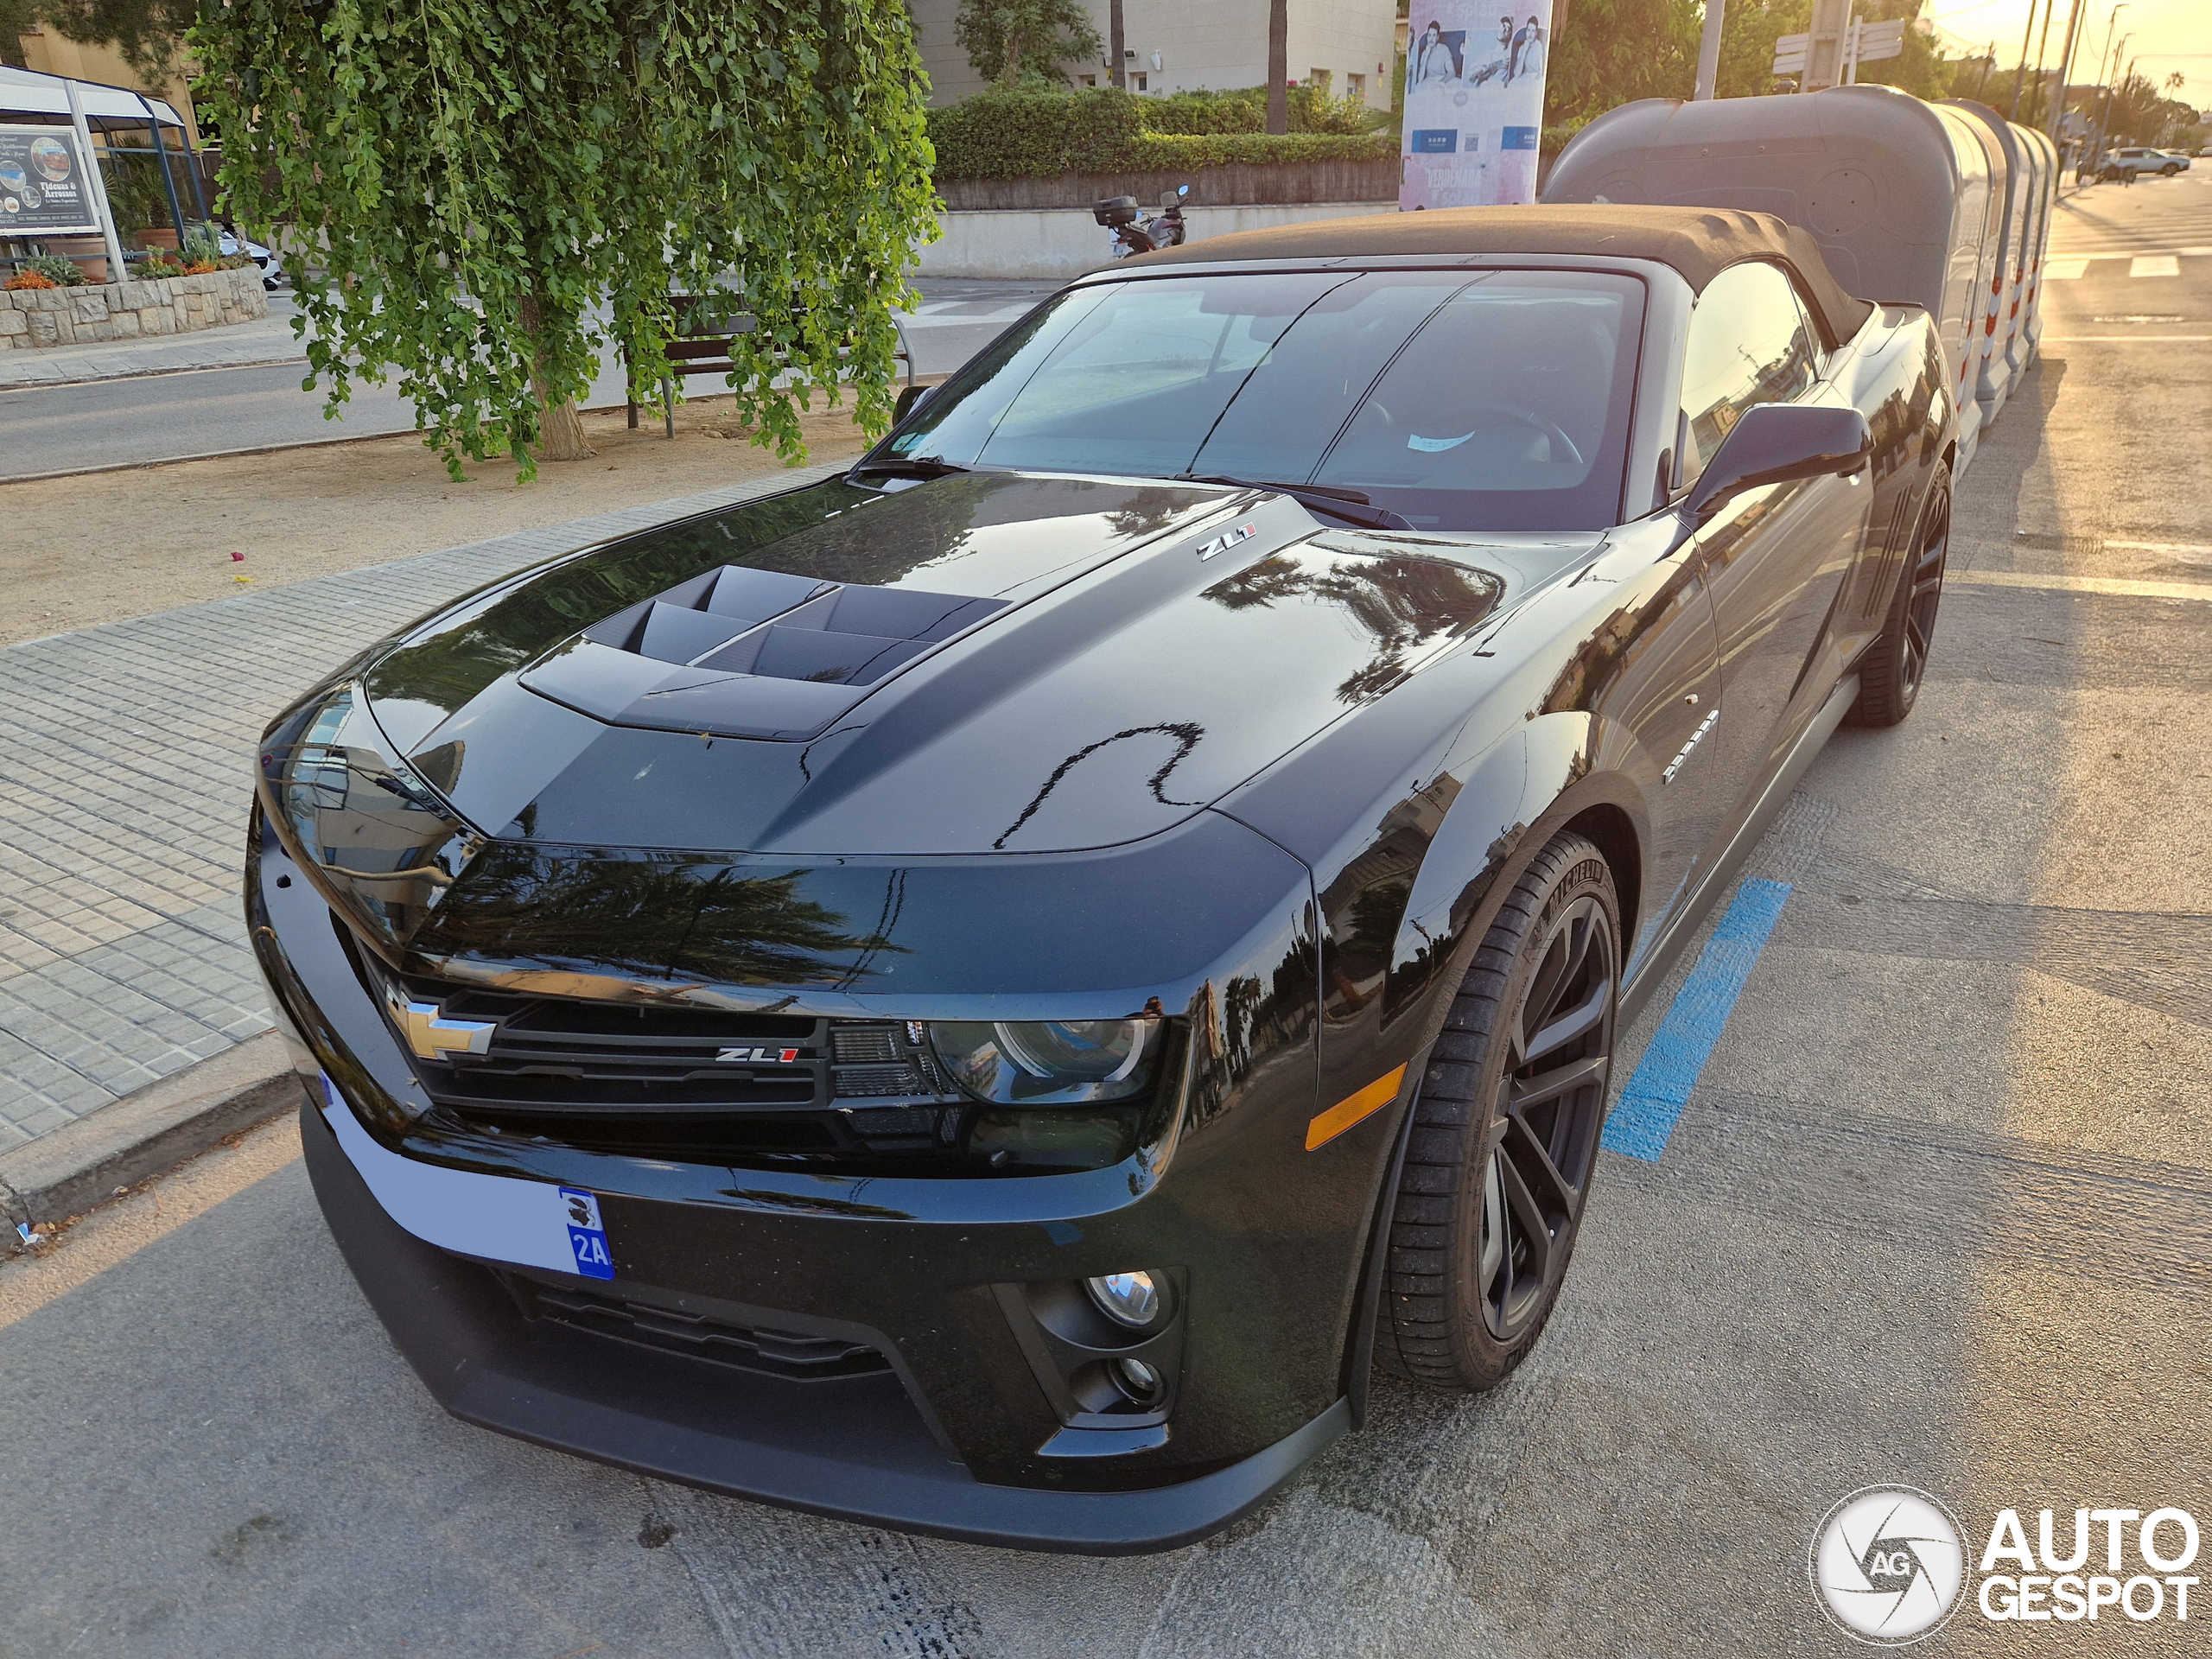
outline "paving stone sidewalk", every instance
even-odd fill
[[[801,470],[423,556],[0,648],[0,1152],[19,1145],[270,1028],[246,940],[238,898],[252,746],[267,721],[294,696],[382,633],[447,600],[526,565],[628,531],[827,477],[834,467]]]
[[[270,295],[269,316],[251,321],[175,334],[86,345],[0,352],[0,391],[48,386],[198,369],[238,367],[275,362],[305,361],[305,344],[292,333],[293,307],[286,296]]]

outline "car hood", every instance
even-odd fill
[[[1185,820],[1318,732],[1465,642],[1505,597],[1513,565],[1465,541],[1328,529],[1292,499],[1236,488],[980,473],[874,489],[842,479],[626,538],[486,590],[405,635],[362,677],[377,721],[395,750],[485,834],[514,842],[824,856],[1051,852],[1106,847],[1151,836]]]

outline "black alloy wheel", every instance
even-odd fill
[[[1894,726],[1910,715],[1921,689],[1941,601],[1950,525],[1951,485],[1948,473],[1939,473],[1931,485],[1913,540],[1911,554],[1903,569],[1880,634],[1859,661],[1860,690],[1848,717],[1854,724],[1877,728]]]
[[[1619,911],[1611,872],[1597,847],[1579,835],[1561,834],[1547,845],[1509,894],[1456,995],[1424,1074],[1394,1205],[1376,1353],[1384,1369],[1414,1382],[1459,1391],[1499,1384],[1534,1346],[1556,1302],[1585,1209],[1609,1090],[1621,957]]]

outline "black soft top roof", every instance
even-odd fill
[[[1364,257],[1507,254],[1567,254],[1652,260],[1672,267],[1700,294],[1723,269],[1749,259],[1771,259],[1790,267],[1831,346],[1853,337],[1873,308],[1843,292],[1809,234],[1771,214],[1725,208],[1617,204],[1565,204],[1467,208],[1369,215],[1236,232],[1144,255],[1134,263],[1147,265],[1287,259],[1357,259]]]

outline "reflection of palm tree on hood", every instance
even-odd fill
[[[418,954],[609,969],[615,971],[727,984],[799,984],[836,980],[866,954],[899,948],[873,931],[851,931],[855,920],[801,894],[805,869],[742,875],[725,861],[677,854],[619,856],[495,843],[472,866],[411,946]],[[882,917],[871,914],[860,925],[880,926]]]

